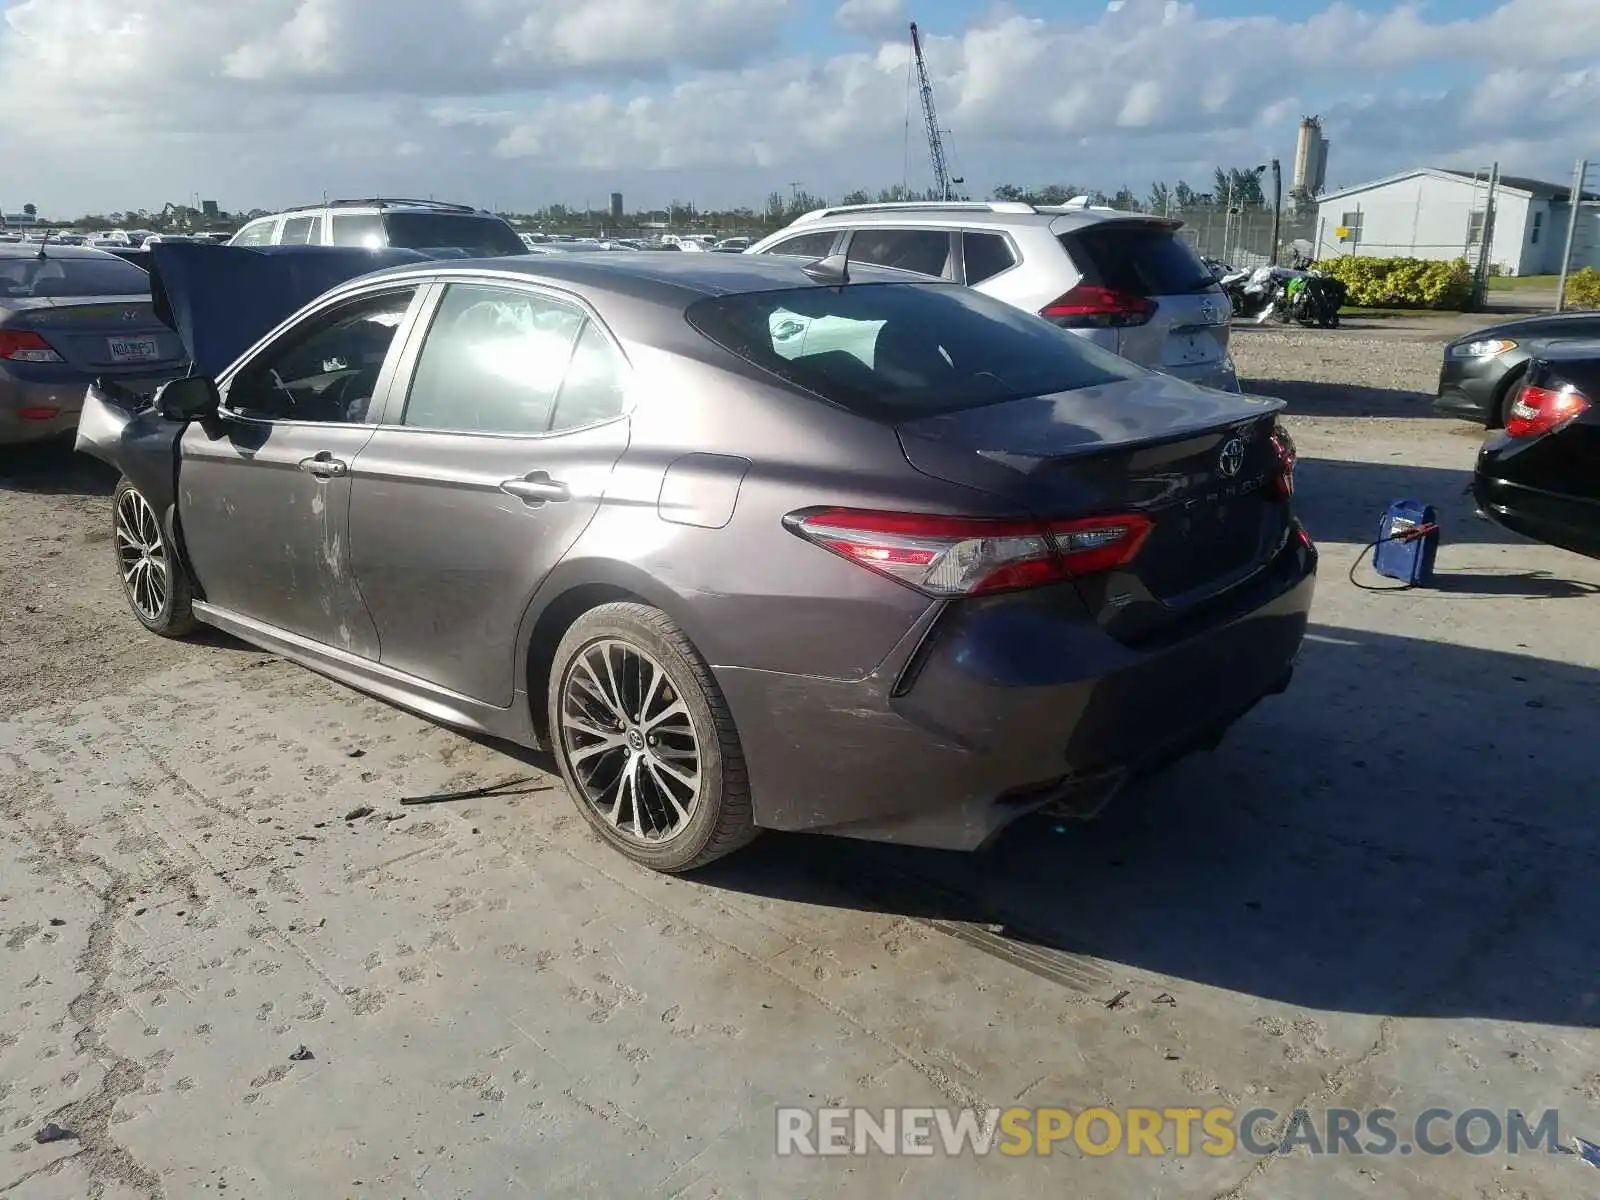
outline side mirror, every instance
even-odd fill
[[[220,401],[219,393],[214,380],[201,376],[191,376],[167,382],[158,389],[154,397],[154,407],[162,418],[175,421],[186,421],[208,417],[217,414]]]

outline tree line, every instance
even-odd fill
[[[872,191],[854,188],[836,201],[792,185],[788,193],[773,190],[762,207],[700,208],[690,201],[673,201],[663,208],[627,213],[616,219],[607,211],[552,204],[528,212],[506,211],[499,214],[517,225],[564,231],[608,232],[623,235],[667,227],[681,230],[756,231],[781,228],[802,214],[835,203],[846,205],[939,200],[938,192],[895,185]],[[1181,179],[1173,183],[1154,181],[1143,197],[1125,184],[1113,192],[1058,183],[1040,185],[998,184],[985,199],[1049,206],[1062,204],[1078,196],[1087,196],[1091,204],[1133,212],[1172,214],[1207,208],[1258,208],[1271,203],[1262,188],[1262,174],[1251,168],[1217,168],[1205,192]],[[81,228],[138,227],[160,232],[212,228],[233,228],[270,211],[258,208],[208,217],[187,204],[166,203],[160,210],[137,209],[86,215],[66,224]],[[29,203],[22,211],[33,217],[37,210]],[[957,198],[971,201],[975,196],[963,194]]]

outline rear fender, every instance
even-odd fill
[[[79,422],[74,448],[117,469],[137,487],[171,530],[174,523],[172,511],[175,504],[178,443],[187,423],[166,419],[134,398],[119,395],[113,384],[97,383],[88,388]]]

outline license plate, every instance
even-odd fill
[[[1213,357],[1212,348],[1214,344],[1208,335],[1182,335],[1169,339],[1169,360],[1179,365],[1189,365],[1207,361]]]
[[[119,363],[134,363],[158,360],[159,355],[156,340],[152,338],[108,338],[112,361]]]

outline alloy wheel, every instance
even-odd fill
[[[689,710],[665,669],[654,657],[631,643],[612,639],[589,643],[568,664],[561,686],[559,712],[564,751],[585,801],[612,827],[631,840],[658,845],[673,838],[687,826],[701,800],[702,782],[700,743]]]
[[[149,622],[160,622],[166,605],[170,587],[168,556],[159,521],[152,507],[139,491],[130,488],[122,493],[116,509],[114,530],[123,583],[130,601],[138,614]]]

